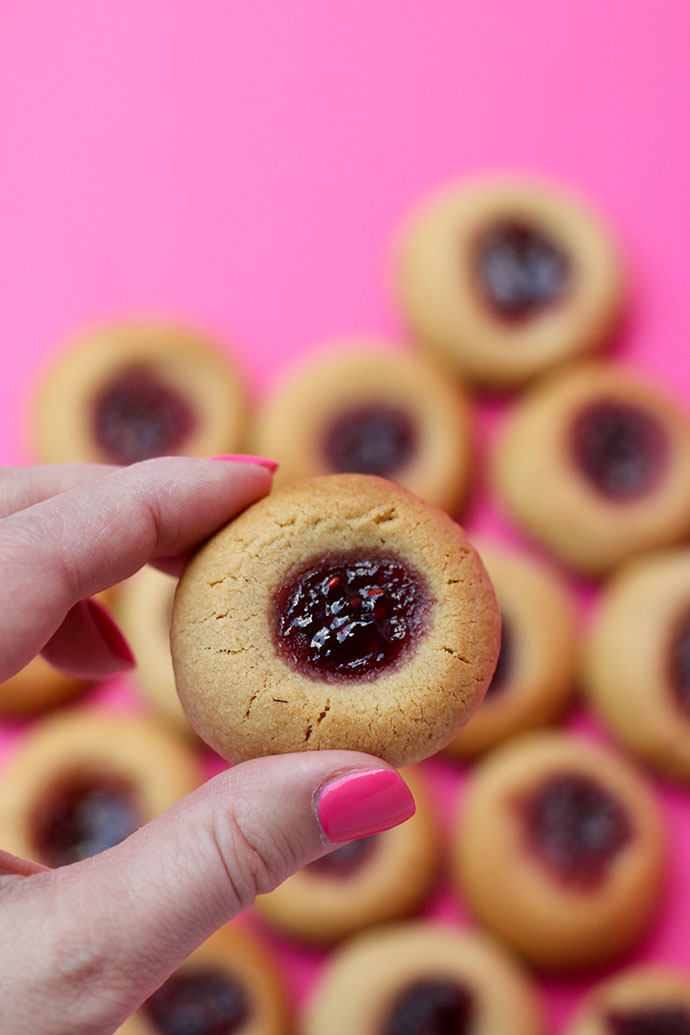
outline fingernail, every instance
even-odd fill
[[[395,826],[410,818],[415,813],[415,804],[411,793],[404,781],[396,771],[388,769],[369,769],[350,772],[334,779],[325,785],[318,794],[316,805],[317,814],[324,833],[331,842],[340,843],[383,831]]]
[[[96,599],[87,599],[83,603],[102,637],[112,654],[127,667],[134,667],[137,662],[123,634],[106,609]]]
[[[278,469],[279,464],[271,459],[245,454],[231,454],[227,455],[221,455],[210,457],[213,460],[217,460],[258,465],[268,470],[273,473]]]

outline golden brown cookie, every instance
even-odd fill
[[[583,1005],[563,1035],[690,1035],[690,973],[658,965],[640,965],[621,972],[597,986],[586,997]]]
[[[582,669],[582,680],[589,699],[604,722],[630,748],[667,775],[684,780],[690,780],[690,548],[684,547],[656,553],[633,561],[620,570],[605,588],[586,641]]]
[[[471,433],[469,403],[461,389],[449,379],[446,373],[424,357],[383,351],[379,342],[354,340],[349,349],[318,355],[301,364],[278,388],[256,417],[252,447],[259,455],[272,457],[281,463],[274,482],[278,487],[299,479],[334,473],[372,474],[395,480],[417,495],[454,515],[459,511],[468,487],[471,456]]]
[[[0,717],[12,719],[29,717],[72,700],[86,687],[87,683],[59,671],[38,655],[16,674],[0,684]]]
[[[422,1032],[465,1033],[469,1035],[539,1035],[545,1028],[536,994],[525,974],[499,946],[480,933],[459,932],[436,924],[419,922],[385,927],[355,937],[329,959],[308,1008],[304,1024],[304,1035],[415,1035]]]
[[[151,322],[112,324],[86,334],[55,360],[44,376],[35,399],[33,417],[34,452],[41,462],[86,461],[126,464],[161,455],[178,454],[200,456],[234,452],[241,442],[246,407],[244,385],[229,358],[194,331]]]
[[[473,543],[478,550],[496,591],[502,618],[501,648],[495,673],[482,703],[470,721],[446,749],[446,754],[460,758],[472,758],[515,734],[553,722],[561,715],[573,691],[576,641],[576,618],[573,601],[565,584],[550,568],[511,548],[486,544],[473,538]]]
[[[678,541],[690,532],[690,420],[667,390],[651,385],[646,377],[617,365],[591,362],[558,373],[526,394],[508,416],[495,455],[495,480],[498,493],[515,521],[571,566],[597,576],[637,553]]]
[[[269,955],[247,931],[232,926],[224,926],[190,956],[174,973],[118,1030],[117,1035],[204,1035],[288,1035],[292,1030],[286,996],[277,967]]]
[[[586,203],[569,192],[526,178],[490,176],[449,188],[424,202],[409,220],[401,238],[397,263],[398,292],[406,318],[420,343],[472,382],[493,389],[515,388],[563,361],[599,348],[608,339],[620,313],[623,279],[619,254],[606,227]]]
[[[664,868],[664,833],[660,809],[643,778],[614,753],[565,733],[543,732],[526,735],[495,750],[476,768],[454,838],[453,863],[457,888],[478,919],[536,965],[547,970],[570,970],[610,961],[635,942],[647,926],[658,903]]]
[[[416,814],[407,822],[390,830],[348,843],[299,871],[272,892],[257,899],[256,908],[267,919],[288,934],[305,941],[318,944],[336,941],[366,927],[405,916],[419,907],[430,892],[436,869],[438,850],[438,839],[426,784],[418,769],[407,769],[402,773],[412,792],[416,803]]]
[[[190,732],[190,728],[182,710],[176,690],[170,647],[170,621],[177,580],[147,565],[128,581],[122,590],[115,608],[116,618],[133,651],[137,663],[131,677],[155,711],[181,731]]]
[[[201,783],[200,765],[190,748],[150,719],[88,710],[74,711],[48,717],[29,731],[3,773],[1,783],[0,848],[54,867],[74,862],[117,844]]]
[[[298,483],[255,504],[217,534],[190,561],[178,585],[173,612],[171,640],[177,686],[186,715],[197,733],[229,761],[290,751],[342,748],[371,752],[398,767],[421,760],[444,746],[477,707],[496,664],[500,624],[495,595],[481,562],[457,523],[395,484],[372,476],[338,475]]]

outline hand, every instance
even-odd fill
[[[0,1034],[9,1035],[109,1035],[212,932],[303,865],[332,849],[333,844],[393,826],[410,817],[415,807],[403,780],[379,760],[355,752],[315,752],[258,759],[222,773],[119,845],[95,857],[55,870],[0,852]],[[130,667],[129,651],[114,623],[86,603],[89,597],[124,579],[150,560],[172,572],[180,572],[186,554],[242,509],[270,490],[271,473],[256,464],[165,457],[123,469],[84,465],[4,470],[0,479],[0,682],[16,672],[40,651],[56,666],[83,676],[105,676]]]

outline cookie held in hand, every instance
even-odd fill
[[[349,749],[370,752],[397,766],[411,764],[436,752],[456,734],[480,702],[494,669],[499,646],[500,618],[493,588],[477,553],[451,518],[390,482],[371,476],[339,475],[305,481],[256,503],[212,538],[190,561],[180,581],[173,610],[171,641],[178,692],[191,726],[216,750],[230,761],[283,752],[324,749]]]

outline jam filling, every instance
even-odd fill
[[[337,473],[357,473],[390,477],[403,468],[413,455],[416,447],[416,428],[410,416],[400,409],[380,404],[361,406],[347,411],[338,416],[329,426],[323,440],[323,455],[330,469]]]
[[[501,639],[499,655],[492,679],[486,693],[486,697],[499,696],[505,689],[510,678],[513,658],[513,636],[510,625],[503,614],[501,614]]]
[[[571,261],[568,255],[557,243],[535,227],[517,219],[507,219],[496,223],[486,230],[477,241],[474,260],[479,283],[483,296],[496,315],[507,321],[519,321],[533,316],[543,310],[560,302],[569,287],[572,275]]]
[[[614,1011],[606,1016],[607,1027],[612,1035],[690,1035],[690,1013],[685,1007],[664,1004],[623,1013]]]
[[[249,1016],[249,1003],[245,989],[227,973],[212,968],[173,974],[144,1004],[142,1009],[158,1035],[231,1035],[244,1029]]]
[[[659,421],[650,414],[634,406],[612,400],[596,402],[582,410],[573,423],[571,434],[571,449],[575,464],[598,492],[613,502],[634,500],[648,493],[656,487],[663,473],[669,450],[668,438]]]
[[[84,772],[67,775],[46,792],[34,813],[31,824],[33,842],[43,862],[54,867],[66,865],[94,855],[118,844],[136,830],[142,823],[133,790],[129,784],[108,775]]]
[[[95,398],[93,412],[93,433],[96,441],[111,462],[125,465],[154,457],[179,452],[196,423],[195,415],[186,400],[174,390],[159,381],[154,372],[142,365],[134,365],[123,370],[107,383]]]
[[[306,869],[321,876],[336,879],[347,878],[358,872],[368,862],[376,848],[378,840],[378,835],[371,835],[348,843],[308,865]]]
[[[682,709],[690,716],[690,609],[681,618],[676,627],[671,643],[668,661],[668,679]]]
[[[575,772],[565,772],[546,779],[519,802],[528,844],[531,850],[556,878],[569,885],[587,890],[601,883],[615,857],[631,838],[632,830],[628,816],[621,803],[591,777]]]
[[[381,1029],[381,1035],[470,1035],[475,1015],[474,997],[467,988],[457,981],[449,979],[429,979],[416,982],[403,992],[394,1003]]]
[[[274,636],[278,654],[307,677],[334,682],[349,680],[370,680],[399,664],[413,652],[424,629],[430,599],[423,577],[411,566],[395,556],[352,553],[328,556],[312,562],[280,587],[274,599]]]

